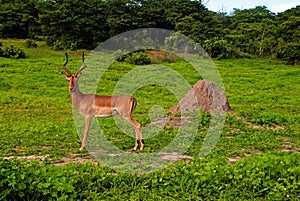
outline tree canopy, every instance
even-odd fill
[[[46,38],[47,44],[55,49],[78,48],[93,49],[98,44],[120,33],[139,28],[162,28],[176,31],[189,37],[202,45],[210,55],[216,58],[227,58],[250,54],[283,59],[292,64],[298,64],[300,55],[299,41],[300,35],[300,6],[288,10],[282,13],[275,14],[263,6],[241,10],[236,8],[232,14],[209,11],[203,4],[201,0],[89,0],[83,1],[75,0],[0,0],[0,38],[30,38],[35,39]]]

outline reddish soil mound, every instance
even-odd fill
[[[169,113],[173,115],[179,112],[185,112],[192,111],[196,108],[198,108],[208,113],[212,113],[212,111],[217,110],[223,113],[224,112],[229,112],[233,113],[233,111],[230,106],[227,98],[223,90],[222,90],[216,85],[208,80],[199,80],[190,90],[180,101],[176,106],[169,109]]]

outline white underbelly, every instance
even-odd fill
[[[115,110],[113,110],[111,114],[97,114],[93,117],[100,118],[106,118],[111,117],[118,114],[119,113]]]
[[[99,115],[95,115],[96,118],[106,118],[114,116],[113,114],[103,114]]]

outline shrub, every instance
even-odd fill
[[[118,49],[118,50],[114,52],[114,56],[117,61],[122,62],[124,61],[126,57],[127,51],[124,51],[120,49]]]
[[[15,47],[14,45],[10,45],[4,49],[2,56],[5,57],[10,58],[14,58],[18,59],[21,58],[25,58],[26,56],[26,55],[23,49]]]
[[[62,50],[66,49],[64,44],[62,44],[64,43],[58,40],[54,42],[52,48],[55,50]]]
[[[36,48],[37,48],[37,45],[35,41],[31,39],[27,39],[29,40],[26,40],[26,47],[29,48],[33,48],[31,47]]]
[[[76,42],[72,42],[70,45],[70,49],[73,51],[75,51],[78,47],[78,43]]]
[[[217,40],[206,40],[204,43],[204,48],[212,58],[223,59],[234,58],[239,57],[238,53],[235,52],[230,46],[227,41],[222,39],[221,40],[215,39]]]
[[[130,54],[129,55],[125,60],[127,62],[131,64],[138,65],[144,65],[151,64],[151,59],[143,52],[139,52]]]
[[[2,24],[0,24],[0,38],[3,38],[3,33],[4,25]]]
[[[286,45],[285,46],[280,56],[278,57],[280,57],[289,64],[296,65],[300,64],[299,63],[300,57],[300,44],[297,42],[293,42],[295,43],[289,43]]]

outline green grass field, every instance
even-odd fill
[[[171,164],[162,170],[140,175],[132,175],[116,171],[99,163],[92,162],[92,158],[87,151],[79,152],[81,142],[76,131],[72,115],[72,107],[67,82],[61,74],[61,65],[65,62],[64,52],[51,50],[40,42],[38,48],[25,48],[27,59],[14,59],[0,58],[0,146],[0,200],[58,200],[220,200],[298,200],[300,192],[300,104],[300,66],[288,66],[277,60],[257,58],[214,61],[222,77],[231,107],[235,110],[235,115],[228,114],[223,132],[216,146],[204,160],[197,157],[209,125],[209,116],[202,112],[198,132],[194,141],[185,154],[190,157]],[[165,110],[177,104],[173,95],[163,87],[155,86],[147,86],[133,93],[139,104],[133,115],[144,127],[150,123],[149,110],[155,105],[161,105]],[[116,62],[105,72],[97,90],[98,94],[109,95],[120,78],[136,66],[125,63]],[[118,148],[128,150],[134,145],[134,139],[118,129],[113,118],[98,120],[108,139]],[[176,136],[177,130],[167,125],[159,134],[145,139],[146,147],[142,153],[153,153],[165,146]],[[197,82],[199,78],[185,62],[163,63],[180,73],[191,85]],[[81,57],[74,52],[70,52],[69,70],[76,71],[81,65]],[[19,47],[24,46],[25,41],[3,40],[3,45],[13,44]],[[16,157],[29,156],[37,159],[26,162]],[[87,162],[76,163],[84,158]]]

